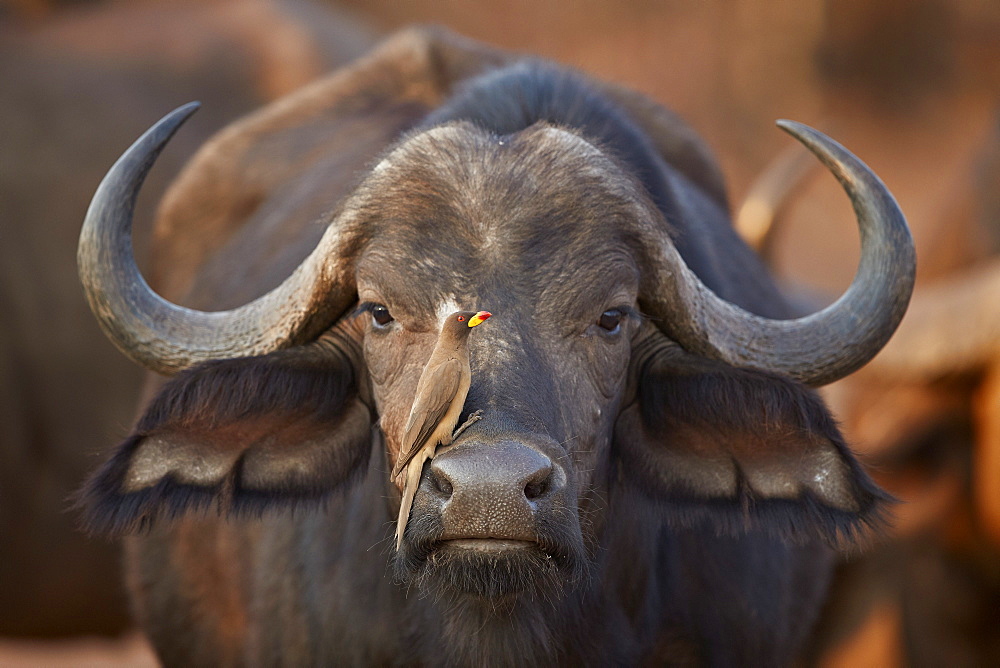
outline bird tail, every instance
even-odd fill
[[[411,509],[413,500],[418,487],[424,463],[427,459],[419,452],[408,464],[406,468],[406,476],[396,528],[396,549],[399,550]]]

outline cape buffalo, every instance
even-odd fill
[[[132,433],[87,484],[80,497],[91,530],[127,535],[130,587],[142,623],[166,664],[455,665],[788,664],[800,654],[825,594],[835,546],[880,523],[887,499],[852,457],[827,410],[811,389],[858,369],[885,343],[905,310],[913,280],[914,254],[904,219],[884,185],[848,151],[808,127],[784,123],[837,176],[854,202],[864,243],[858,277],[842,299],[819,313],[797,320],[757,259],[732,231],[719,171],[693,133],[673,115],[635,93],[542,61],[503,53],[434,29],[404,31],[355,64],[231,126],[202,149],[163,201],[153,275],[168,302],[149,289],[131,261],[130,214],[141,180],[165,142],[194,108],[180,108],[152,128],[112,168],[91,204],[80,242],[80,271],[94,312],[111,339],[132,359],[166,377]],[[399,550],[391,539],[401,493],[389,478],[415,388],[446,313],[482,307],[495,315],[470,341],[472,380],[464,411],[482,416],[426,466]]]

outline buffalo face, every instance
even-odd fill
[[[615,163],[575,134],[541,124],[512,135],[497,136],[462,122],[415,135],[381,162],[365,189],[377,194],[363,218],[374,233],[357,261],[358,298],[384,306],[377,318],[365,316],[364,353],[390,461],[394,461],[418,378],[434,344],[442,315],[480,303],[495,315],[471,340],[472,384],[465,410],[483,415],[455,444],[441,449],[425,471],[397,564],[400,577],[483,595],[498,595],[535,586],[538,579],[551,583],[578,580],[585,570],[587,549],[578,509],[592,506],[599,491],[593,477],[606,474],[613,424],[626,389],[632,340],[642,325],[637,304],[639,270],[633,247],[638,188]]]

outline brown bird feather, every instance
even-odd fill
[[[406,424],[398,458],[391,475],[393,480],[406,469],[402,498],[396,529],[396,548],[399,548],[425,462],[432,459],[438,446],[450,444],[464,429],[478,419],[478,414],[471,416],[457,431],[455,428],[462,411],[471,381],[468,341],[470,330],[491,316],[489,312],[460,311],[446,317],[434,349],[418,381],[414,402]]]

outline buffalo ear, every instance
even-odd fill
[[[624,409],[616,426],[615,444],[628,480],[635,482],[642,491],[662,505],[670,520],[687,526],[708,523],[725,533],[738,533],[753,529],[797,539],[821,538],[834,543],[859,537],[864,529],[884,524],[887,503],[893,500],[870,479],[849,450],[829,412],[815,392],[787,378],[696,358],[667,343],[655,355],[650,355],[639,374],[636,401]]]
[[[340,349],[344,342],[328,335],[314,343],[258,357],[208,362],[188,369],[167,382],[150,404],[134,431],[77,494],[77,505],[83,509],[86,527],[94,533],[117,534],[148,528],[158,517],[176,517],[187,511],[215,508],[222,514],[262,513],[268,507],[322,500],[345,484],[367,462],[371,448],[372,413],[358,393],[351,356]]]

